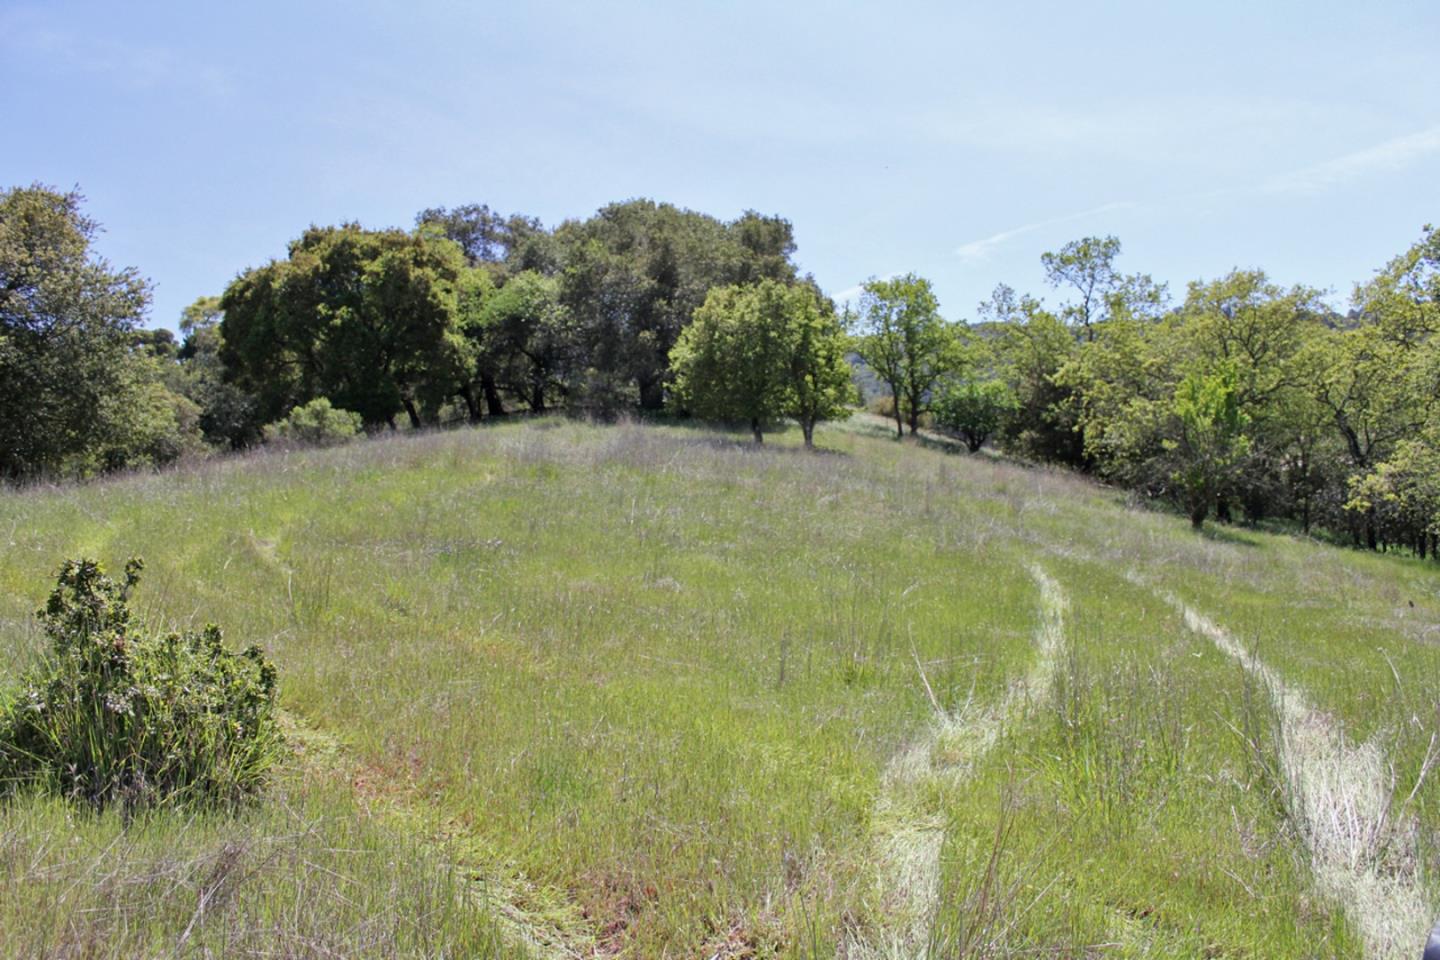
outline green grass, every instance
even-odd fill
[[[443,849],[387,827],[362,814],[345,784],[311,785],[299,794],[279,789],[270,804],[235,815],[145,816],[126,825],[117,814],[92,815],[43,797],[8,803],[0,830],[0,949],[6,957],[278,956],[283,957],[524,957],[506,945],[481,889],[448,868]]]
[[[782,433],[758,450],[704,430],[541,421],[225,461],[170,474],[0,495],[0,641],[11,682],[41,640],[30,619],[62,558],[88,552],[116,567],[131,553],[148,561],[137,605],[157,627],[220,623],[233,643],[261,642],[281,669],[281,705],[344,757],[322,776],[302,756],[279,795],[233,822],[156,815],[128,831],[31,799],[1,807],[0,941],[23,928],[36,955],[117,936],[115,956],[180,951],[292,922],[294,938],[350,935],[370,910],[395,955],[484,955],[517,918],[586,952],[632,956],[831,956],[889,923],[877,876],[884,804],[945,824],[933,942],[937,955],[958,955],[959,944],[1128,956],[1361,956],[1342,903],[1319,892],[1264,760],[1279,748],[1239,667],[1185,627],[1156,591],[1125,578],[1132,570],[1225,624],[1358,737],[1383,737],[1407,791],[1434,730],[1438,569],[1264,534],[1196,538],[1181,519],[1125,509],[1118,495],[1069,476],[887,440],[862,421],[821,432],[816,456]],[[984,757],[916,783],[899,798],[886,769],[904,748],[934,734],[930,694],[948,711],[998,705],[1035,664],[1039,599],[1029,565],[1040,564],[1070,597],[1065,656],[1050,694],[1011,718]],[[196,915],[197,883],[176,883],[174,896],[111,897],[96,877],[152,877],[161,851],[197,876],[235,834],[257,851],[313,821],[307,868],[289,853],[247,873],[225,909]],[[1427,781],[1412,805],[1428,850],[1440,799]],[[303,889],[313,908],[289,918],[278,907]],[[28,918],[45,909],[80,918],[34,928]]]

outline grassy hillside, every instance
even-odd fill
[[[157,815],[127,826],[32,798],[0,805],[0,940],[16,955],[152,955],[698,956],[1413,956],[1433,915],[1440,788],[1422,774],[1436,758],[1440,574],[1433,566],[1234,530],[1196,537],[1181,519],[1125,509],[1117,495],[1067,476],[883,440],[859,424],[822,430],[815,456],[780,441],[761,450],[694,429],[539,422],[225,461],[186,472],[0,495],[0,684],[8,686],[40,646],[30,617],[64,556],[146,557],[139,604],[152,623],[220,623],[235,642],[260,641],[277,660],[297,754],[264,806],[234,818]]]

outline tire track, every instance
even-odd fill
[[[938,708],[927,734],[898,754],[887,767],[873,815],[877,836],[880,894],[886,924],[871,940],[857,934],[846,942],[845,956],[859,960],[908,960],[925,956],[939,897],[945,822],[943,816],[915,811],[912,797],[922,785],[963,777],[995,744],[1006,727],[1022,715],[1027,705],[1047,700],[1053,687],[1055,671],[1064,647],[1064,618],[1069,604],[1059,584],[1036,564],[1028,569],[1040,592],[1040,620],[1032,638],[1037,657],[1026,675],[1012,683],[998,704],[977,709],[968,703],[956,715]],[[921,668],[922,681],[930,688]]]
[[[535,893],[522,881],[485,872],[470,864],[453,863],[448,866],[455,872],[459,892],[472,908],[485,912],[495,923],[506,945],[522,949],[532,960],[580,960],[595,955],[593,940],[578,922],[563,925],[554,917],[546,918],[531,913],[520,905]],[[315,776],[350,783],[353,790],[359,781],[360,765],[337,738],[309,724],[301,716],[281,709],[282,727],[296,754],[297,766]],[[413,798],[405,784],[369,785],[370,796],[361,798],[367,814],[388,821],[395,827],[417,837],[413,824],[430,820],[419,810],[424,801]],[[418,834],[438,851],[447,847],[450,837]]]
[[[1188,629],[1209,640],[1265,686],[1279,719],[1282,774],[1291,795],[1291,814],[1309,851],[1318,888],[1340,901],[1365,942],[1367,955],[1378,960],[1413,957],[1430,927],[1433,912],[1419,875],[1418,828],[1412,817],[1396,823],[1391,814],[1392,793],[1383,750],[1374,740],[1355,746],[1346,741],[1340,724],[1331,716],[1313,705],[1302,689],[1288,683],[1221,626],[1166,591],[1156,593],[1181,614]]]

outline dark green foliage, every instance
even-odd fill
[[[256,396],[256,415],[262,423],[278,420],[294,406],[325,395],[344,408],[358,412],[368,426],[391,425],[402,411],[416,428],[425,422],[422,411],[432,411],[467,379],[472,360],[460,326],[456,291],[466,264],[457,244],[427,232],[373,231],[351,224],[308,230],[291,245],[288,258],[244,273],[230,284],[221,300],[221,358],[238,385]]]
[[[588,361],[577,369],[587,404],[596,409],[600,400],[626,395],[622,385],[632,385],[642,410],[661,410],[670,373],[668,357],[679,336],[712,288],[769,279],[789,282],[796,278],[793,235],[789,221],[748,212],[730,223],[697,212],[647,200],[634,200],[605,206],[588,220],[563,223],[554,233],[559,262],[560,301],[569,313],[579,351]]]
[[[575,341],[571,312],[560,304],[557,279],[527,269],[512,277],[484,303],[480,356],[490,359],[487,368],[507,391],[518,397],[535,413],[544,413],[558,394],[566,394],[573,382]]]
[[[211,625],[198,632],[147,634],[132,623],[128,597],[139,581],[142,562],[135,558],[127,563],[123,582],[115,582],[92,560],[66,561],[56,587],[38,616],[52,647],[45,663],[26,677],[17,696],[0,709],[0,786],[8,792],[29,783],[98,808],[117,805],[128,811],[159,805],[229,806],[259,791],[283,746],[275,715],[276,670],[256,645],[236,654],[223,647],[220,628]]]
[[[179,326],[184,339],[176,355],[175,388],[199,408],[198,423],[206,441],[216,446],[240,449],[258,441],[260,437],[260,424],[256,422],[255,398],[227,378],[227,370],[221,360],[222,340],[220,325],[223,314],[218,296],[199,297],[183,311]]]
[[[416,216],[416,226],[419,231],[432,231],[458,244],[470,265],[484,265],[499,277],[525,270],[544,270],[553,265],[550,237],[538,219],[520,214],[502,215],[483,204],[467,204],[451,209],[440,207],[426,209]]]
[[[1066,325],[1031,296],[1019,296],[1009,287],[1001,283],[980,310],[994,344],[996,373],[1009,387],[1015,399],[1016,409],[1002,427],[1004,446],[1013,453],[1036,460],[1083,466],[1086,460],[1081,436],[1076,430],[1073,392],[1056,378],[1079,349],[1078,341]]]
[[[55,474],[86,475],[108,469],[168,462],[181,454],[194,430],[194,410],[162,383],[161,368],[173,353],[173,341],[155,332],[138,330],[149,300],[149,284],[132,269],[116,270],[92,252],[91,243],[100,227],[81,212],[83,198],[76,192],[60,193],[39,184],[0,192],[0,478],[20,479]]]

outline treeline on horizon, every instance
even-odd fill
[[[1041,258],[1056,305],[1000,285],[972,323],[944,319],[928,280],[912,275],[867,282],[857,304],[840,310],[797,265],[791,223],[750,211],[731,222],[641,198],[553,227],[478,205],[423,210],[411,230],[312,226],[291,243],[286,257],[240,273],[221,295],[198,299],[180,317],[180,336],[143,328],[150,287],[134,269],[116,270],[89,250],[97,226],[82,213],[83,197],[37,185],[0,192],[0,476],[15,481],[160,465],[206,450],[247,448],[333,409],[369,432],[557,410],[599,418],[664,411],[749,426],[757,440],[782,419],[799,422],[808,446],[816,423],[849,415],[861,379],[884,392],[873,408],[894,419],[898,436],[932,429],[1024,459],[1068,466],[1182,509],[1193,521],[1278,522],[1368,545],[1435,555],[1440,518],[1440,236],[1431,229],[1355,289],[1345,314],[1330,308],[1319,289],[1277,286],[1261,270],[1238,270],[1175,294],[1143,273],[1123,273],[1115,237],[1083,238]]]

